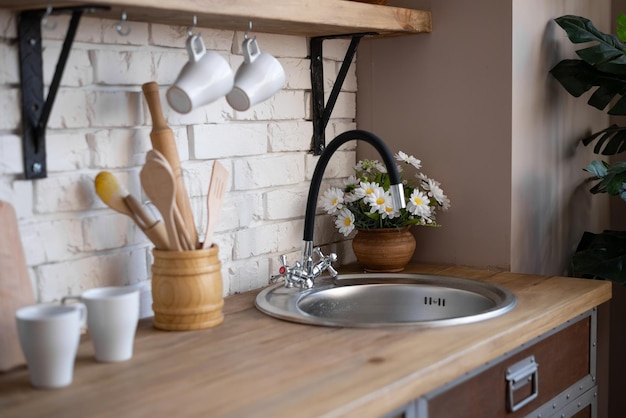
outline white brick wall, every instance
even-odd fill
[[[48,178],[35,181],[22,180],[19,78],[16,38],[16,15],[0,9],[0,177],[0,199],[13,203],[18,214],[24,249],[39,302],[55,301],[67,294],[102,285],[135,285],[144,289],[144,314],[150,314],[149,282],[152,247],[140,230],[127,218],[108,209],[95,194],[93,180],[100,170],[111,170],[133,195],[143,198],[138,175],[150,144],[151,119],[140,86],[147,81],[158,81],[163,91],[173,82],[186,59],[184,47],[188,28],[131,22],[131,35],[122,38],[114,29],[116,22],[86,16],[81,22],[49,122],[47,134]],[[164,113],[175,134],[199,234],[203,234],[206,221],[206,198],[213,160],[219,159],[231,175],[224,208],[217,227],[215,240],[220,247],[225,294],[239,293],[266,285],[270,275],[278,269],[277,255],[284,253],[293,261],[301,249],[304,211],[309,181],[317,159],[308,153],[312,137],[308,49],[307,38],[269,34],[256,34],[261,49],[275,55],[286,69],[286,87],[271,99],[245,112],[235,112],[223,99],[183,116],[169,109],[162,93]],[[352,65],[327,129],[328,139],[355,127],[356,73]],[[236,68],[241,62],[241,32],[198,28],[208,49],[218,51]],[[50,84],[69,18],[56,15],[57,29],[43,31],[44,80]],[[350,257],[349,243],[342,242],[329,217],[320,213],[316,222],[315,242]],[[324,42],[326,88],[329,93],[349,41],[337,40]],[[332,159],[325,176],[325,184],[349,175],[355,162],[355,144],[348,144]]]

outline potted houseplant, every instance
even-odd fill
[[[352,243],[356,257],[368,271],[401,271],[410,260],[415,249],[415,240],[409,228],[416,225],[437,226],[436,215],[438,209],[447,210],[450,206],[450,201],[441,188],[440,183],[420,172],[421,161],[401,151],[394,156],[399,163],[398,167],[404,188],[406,208],[397,209],[392,206],[389,176],[384,165],[378,161],[365,159],[358,162],[354,169],[355,175],[345,180],[345,188],[331,187],[325,191],[320,203],[328,213],[334,216],[337,229],[345,236],[349,236],[354,230],[358,231]],[[408,169],[414,170],[414,179],[404,179]]]
[[[549,71],[572,96],[577,97],[590,90],[594,90],[587,103],[600,110],[608,109],[609,115],[626,115],[626,46],[622,43],[626,38],[626,16],[621,14],[618,20],[617,36],[599,31],[590,20],[579,16],[566,15],[554,20],[564,30],[572,43],[594,43],[576,51],[580,59],[565,59]],[[599,234],[585,232],[572,259],[572,272],[574,276],[606,279],[626,283],[626,231],[605,231]],[[590,180],[598,182],[589,190],[593,193],[606,193],[617,196],[626,201],[626,162],[609,163],[602,161],[593,161],[584,169],[592,175]],[[614,124],[581,140],[585,146],[595,142],[594,153],[609,156],[626,151],[626,128]]]

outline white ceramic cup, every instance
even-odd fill
[[[90,289],[82,293],[79,297],[69,296],[63,298],[63,304],[72,299],[79,299],[87,308],[87,329],[94,347],[96,360],[100,362],[119,362],[131,359],[133,354],[134,339],[138,323],[140,307],[140,294],[138,289],[120,286],[121,287],[103,287]]]
[[[80,340],[81,329],[85,322],[87,312],[84,304],[75,304],[70,306],[48,305],[34,305],[21,308],[15,312],[19,339],[28,367],[31,384],[37,388],[60,388],[72,384],[75,359]]]
[[[193,109],[210,103],[230,92],[233,86],[234,80],[233,71],[226,59],[214,51],[207,51],[200,34],[190,36],[187,40],[186,47],[190,59],[181,70],[175,82],[166,92],[166,97],[170,106],[179,113],[188,113]]]
[[[242,45],[242,49],[244,61],[236,71],[234,87],[226,97],[227,101],[232,108],[239,111],[246,111],[251,107],[270,98],[284,87],[285,79],[285,73],[283,68],[278,60],[270,54],[260,51],[256,38],[245,39]]]

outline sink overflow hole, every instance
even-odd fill
[[[444,307],[445,305],[445,298],[436,298],[425,296],[424,299],[424,304],[426,305],[435,306],[439,306]]]

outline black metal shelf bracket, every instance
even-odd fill
[[[319,155],[324,151],[325,145],[325,129],[328,123],[336,102],[361,39],[366,36],[373,36],[378,34],[373,32],[312,37],[309,43],[311,64],[310,62],[312,91],[312,114],[313,132],[312,151],[314,155]],[[323,67],[323,51],[322,44],[325,39],[351,38],[351,42],[348,48],[327,102],[325,103]]]
[[[25,179],[38,179],[47,177],[46,150],[46,128],[77,29],[82,14],[86,11],[92,12],[103,8],[85,7],[63,7],[65,8],[25,11],[20,13],[18,19],[18,39],[21,86],[23,150],[24,175]],[[72,14],[71,18],[47,96],[44,101],[44,89],[41,26],[43,18],[48,18],[51,13],[68,13]]]

